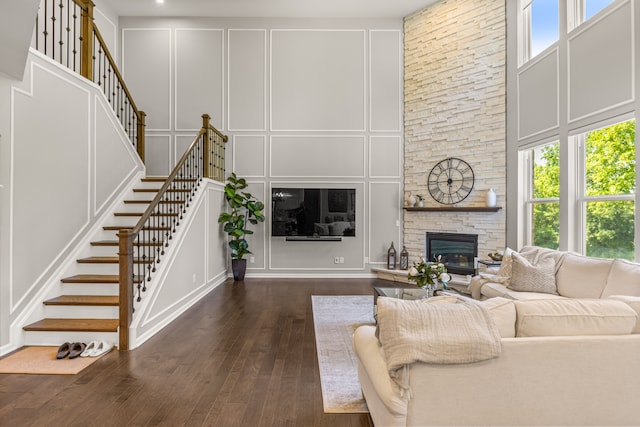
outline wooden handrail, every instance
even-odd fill
[[[203,126],[171,172],[134,227],[130,229],[121,229],[118,234],[119,238],[120,310],[120,350],[129,350],[129,330],[134,310],[134,297],[139,301],[153,272],[172,236],[203,178],[211,178],[220,181],[224,181],[224,143],[229,139],[210,124],[210,116],[203,114]],[[152,250],[144,250],[141,245],[136,249],[136,242],[140,243],[142,235],[143,242],[153,241],[156,247]],[[212,152],[222,150],[220,164],[211,164]],[[175,206],[181,204],[180,212],[174,212],[165,206]]]
[[[93,72],[93,34],[94,30],[93,15],[93,9],[96,5],[90,0],[72,0],[82,8],[81,21],[81,69],[80,74],[87,79],[92,80]]]
[[[120,122],[143,162],[145,158],[145,113],[139,110],[99,30],[94,22],[94,4],[92,0],[44,0],[43,15],[40,21],[40,11],[36,18],[35,48],[62,65],[67,67],[100,86]]]
[[[113,70],[121,84],[123,89],[125,93],[129,99],[134,110],[138,112],[138,109],[129,90],[126,85],[122,76],[119,70],[116,65],[116,63],[109,51],[105,42],[98,28],[94,26],[93,31],[96,38],[99,42],[104,51],[105,56],[112,65],[113,66]],[[84,76],[93,81],[93,75],[88,76]]]

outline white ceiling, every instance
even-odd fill
[[[264,17],[317,18],[402,18],[439,0],[164,0],[164,4],[159,4],[154,0],[102,0],[102,4],[109,8],[119,16],[183,16],[232,17]]]

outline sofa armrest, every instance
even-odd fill
[[[376,326],[365,325],[357,328],[353,336],[353,343],[359,366],[359,377],[366,376],[366,378],[360,378],[360,380],[368,405],[370,405],[370,399],[367,399],[368,394],[370,398],[374,393],[381,403],[385,406],[387,411],[395,415],[406,416],[407,404],[408,399],[402,398],[399,392],[399,387],[395,385],[389,375],[383,351],[375,334]],[[374,390],[366,390],[369,385]]]

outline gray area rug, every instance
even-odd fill
[[[317,352],[321,382],[324,409],[324,413],[369,413],[361,391],[357,373],[357,360],[352,345],[352,334],[357,327],[364,324],[374,324],[373,311],[373,296],[314,296],[312,298],[313,315]]]

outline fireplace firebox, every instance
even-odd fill
[[[435,261],[439,255],[442,261],[446,266],[448,272],[453,274],[470,275],[475,274],[475,270],[478,253],[478,234],[472,234],[450,233],[434,232],[426,232],[425,247],[425,252],[427,261]]]

